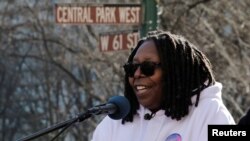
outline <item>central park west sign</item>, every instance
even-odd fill
[[[141,25],[142,15],[142,9],[140,4],[104,4],[100,5],[92,4],[83,4],[85,5],[75,3],[73,4],[55,4],[55,17],[56,23],[63,24],[111,24],[116,25],[120,24],[137,25]],[[111,33],[105,34],[99,34],[99,45],[100,51],[105,52],[112,51],[127,50],[133,48],[136,44],[139,39],[139,32],[130,32],[126,31],[126,32]]]
[[[113,4],[95,5],[82,5],[84,6],[73,4],[75,5],[65,4],[59,4],[61,5],[56,4],[55,7],[55,15],[56,21],[57,23],[66,24],[136,24],[140,24],[141,20],[141,5],[137,4],[138,5],[121,5],[123,4],[117,5]]]

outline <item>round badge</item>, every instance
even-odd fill
[[[177,133],[172,133],[174,134],[169,135],[166,139],[165,141],[181,141],[181,135]]]

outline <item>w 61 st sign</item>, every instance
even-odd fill
[[[127,50],[135,47],[139,39],[139,33],[137,32],[133,32],[131,33],[127,33],[113,34],[109,34],[103,35],[103,34],[99,36],[99,45],[100,51],[104,52],[111,51]]]

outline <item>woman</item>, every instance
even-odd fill
[[[223,103],[221,96],[222,83],[216,82],[208,58],[192,44],[183,37],[166,32],[160,31],[151,31],[146,38],[141,39],[129,57],[127,62],[124,66],[125,74],[125,97],[129,100],[131,107],[129,114],[121,120],[113,120],[106,116],[101,123],[97,127],[94,133],[92,141],[99,141],[103,140],[112,141],[168,141],[172,140],[197,141],[206,141],[208,137],[208,124],[236,124],[233,118]]]

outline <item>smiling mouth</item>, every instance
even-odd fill
[[[146,92],[149,88],[149,87],[142,85],[137,85],[139,86],[135,86],[135,89],[138,94],[141,94]]]

